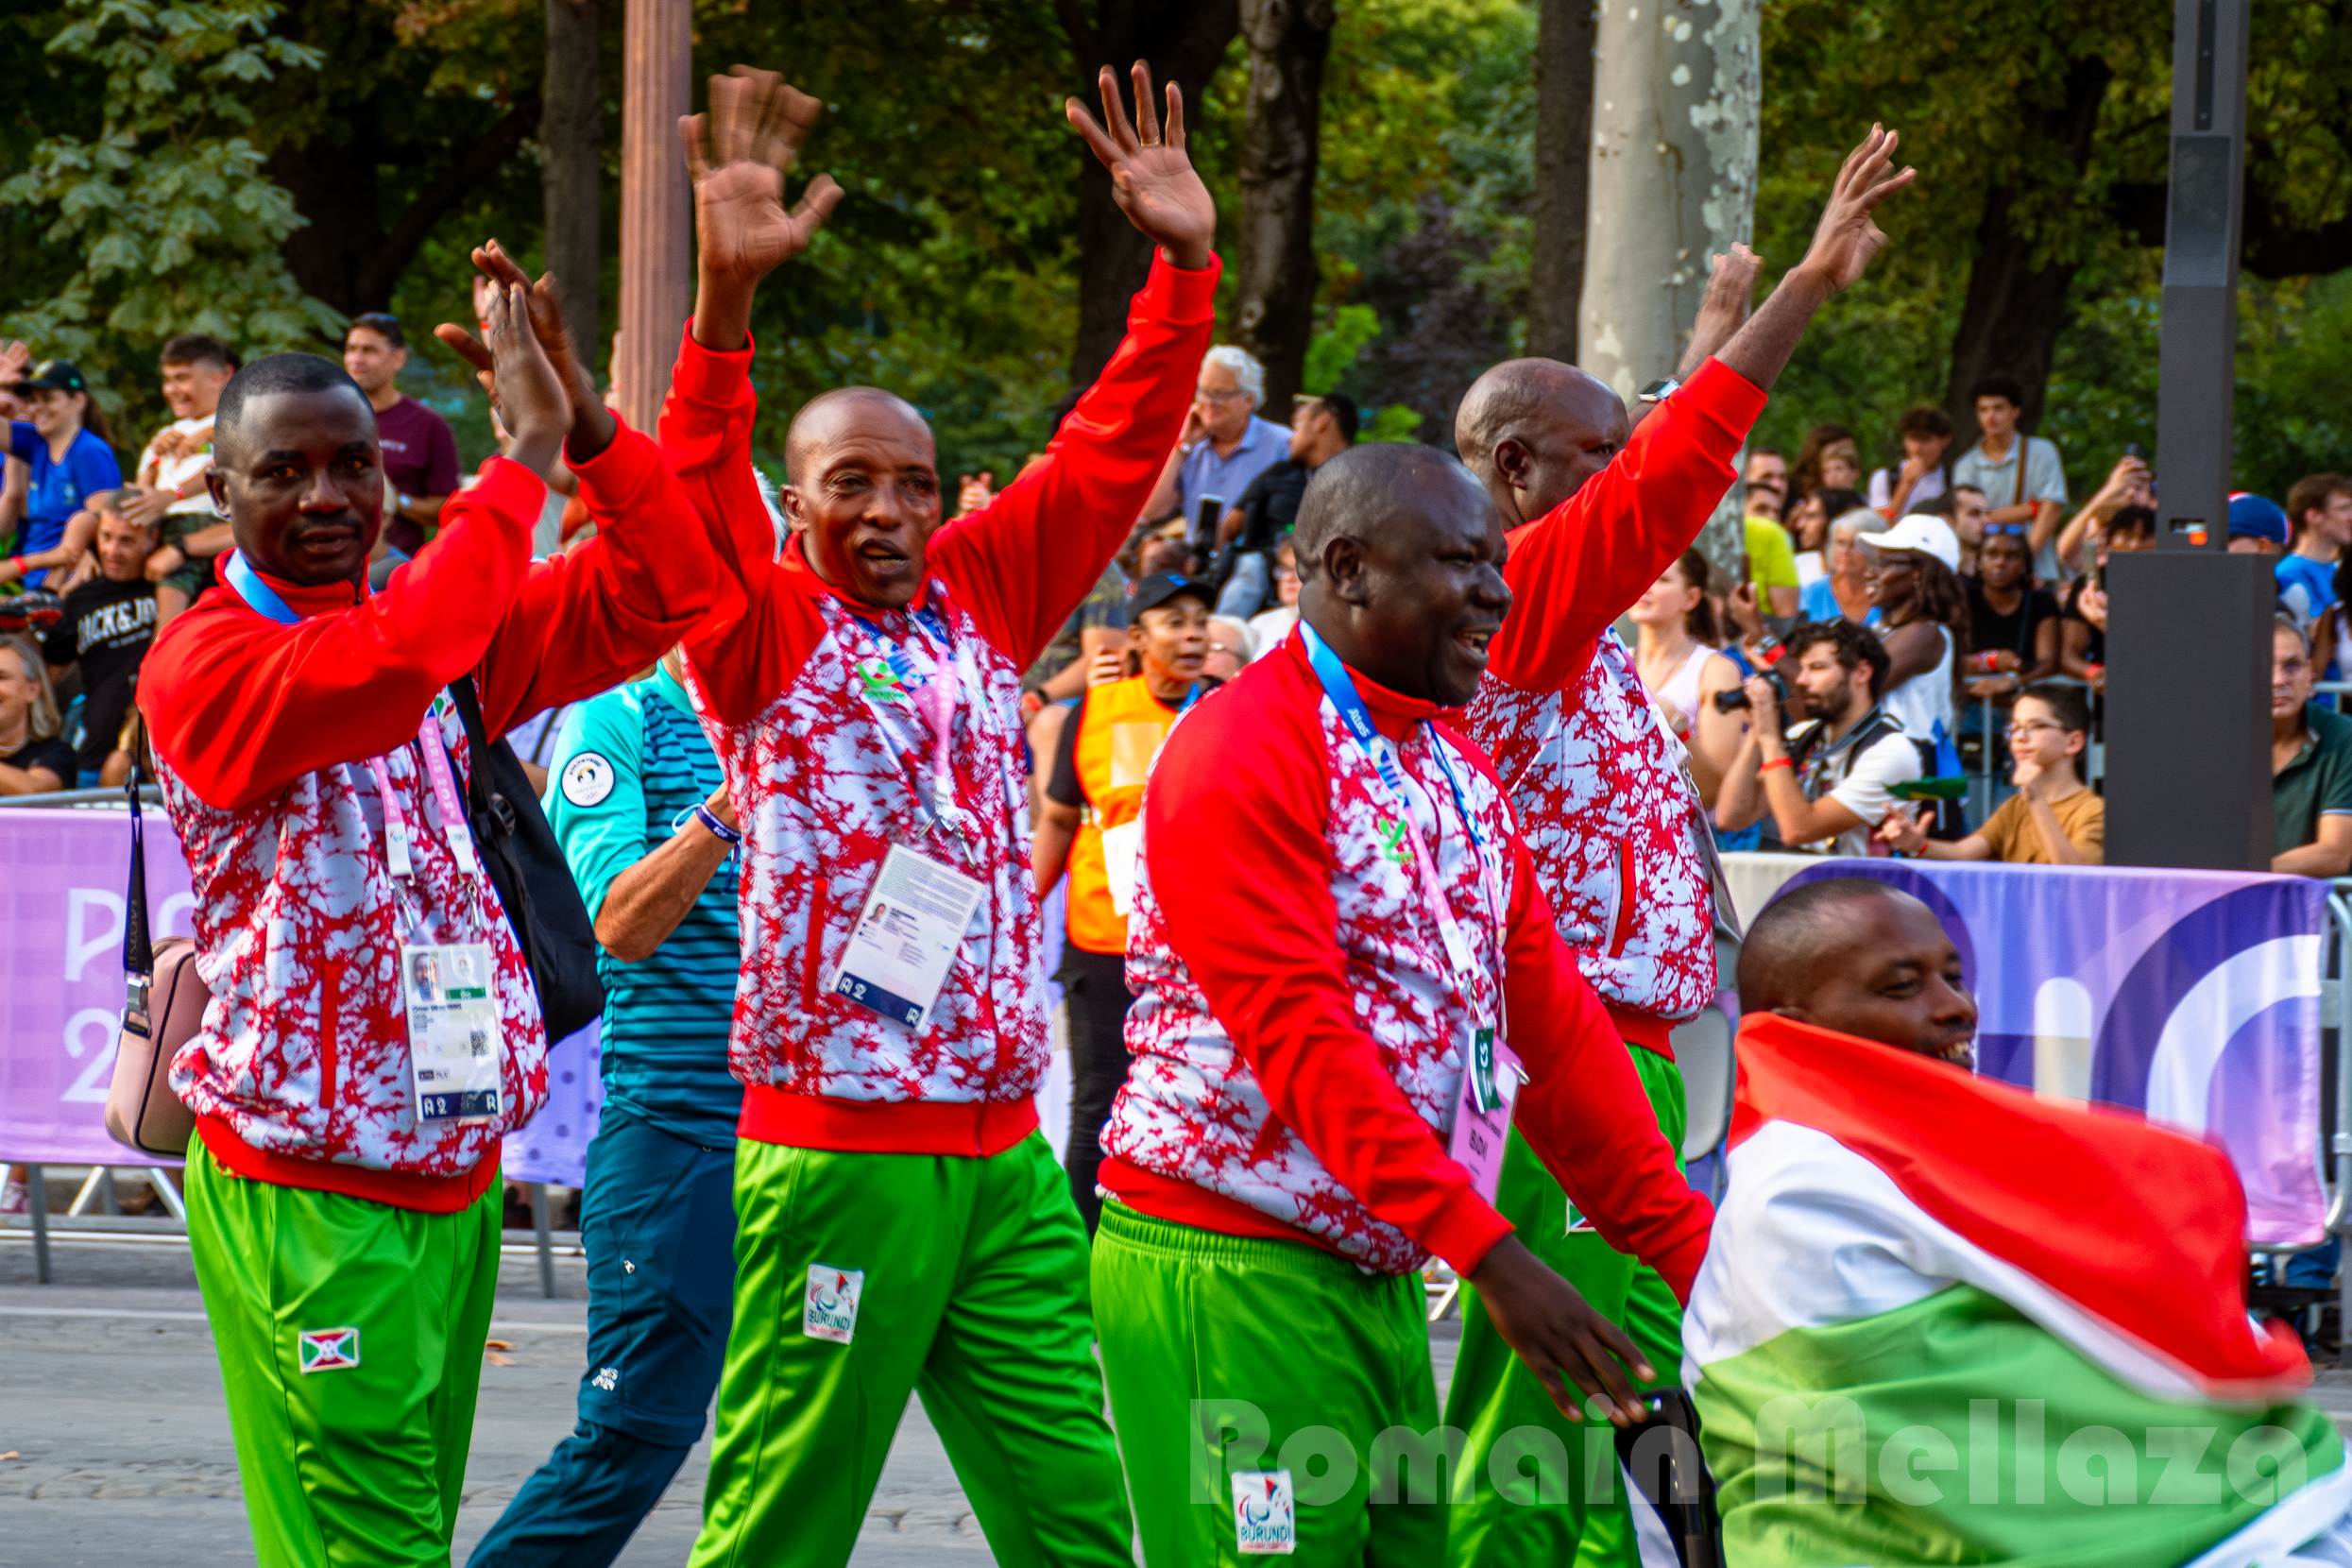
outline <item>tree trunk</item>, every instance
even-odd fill
[[[1686,345],[1708,281],[1709,257],[1751,237],[1761,102],[1759,10],[1752,0],[1617,0],[1604,8],[1595,32],[1590,200],[1577,361],[1630,404],[1641,385],[1673,372]],[[1728,491],[1701,537],[1701,546],[1718,566],[1734,568],[1743,549],[1739,498]]]
[[[1972,388],[1981,378],[1997,373],[2011,376],[2021,384],[2025,398],[2019,427],[2035,430],[2043,408],[2055,341],[2066,321],[2068,291],[2076,267],[2071,261],[2033,266],[2034,243],[2012,227],[2011,211],[2030,192],[2016,185],[1988,190],[1961,320],[1952,343],[1946,406],[1957,432],[1976,431]],[[2099,111],[2113,72],[2104,60],[2093,57],[2071,61],[2061,104],[2023,111],[2020,132],[2026,140],[2063,146],[2072,174],[2078,179],[2088,168]]]
[[[1083,77],[1077,94],[1098,116],[1100,111],[1096,80],[1099,66],[1110,65],[1118,77],[1122,100],[1131,98],[1130,68],[1136,59],[1148,60],[1158,87],[1173,80],[1183,93],[1188,127],[1199,128],[1202,95],[1239,26],[1239,0],[1100,0],[1094,20],[1088,20],[1082,0],[1055,0],[1058,14]],[[1107,171],[1082,145],[1079,149],[1080,322],[1071,356],[1071,383],[1082,387],[1092,383],[1124,336],[1129,301],[1148,278],[1152,247],[1117,208]]]
[[[543,106],[538,134],[543,159],[542,183],[546,265],[554,277],[574,342],[591,365],[600,358],[600,213],[602,136],[598,0],[545,0],[547,41]]]
[[[1594,19],[1594,0],[1541,0],[1535,67],[1536,93],[1535,186],[1526,353],[1574,365],[1577,356],[1577,310],[1583,285],[1592,153]]]
[[[1286,422],[1301,382],[1310,340],[1319,275],[1313,249],[1314,198],[1320,143],[1320,94],[1336,10],[1332,0],[1241,0],[1241,26],[1250,52],[1250,84],[1239,171],[1242,199],[1236,263],[1236,339],[1266,366],[1265,418]]]

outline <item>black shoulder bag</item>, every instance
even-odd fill
[[[506,741],[488,741],[474,685],[469,676],[447,688],[464,724],[474,765],[468,771],[467,808],[469,828],[529,965],[539,998],[551,1045],[579,1030],[602,1014],[605,995],[597,972],[597,946],[590,921],[573,878],[520,762]]]

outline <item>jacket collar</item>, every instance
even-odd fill
[[[1462,709],[1443,707],[1435,703],[1400,694],[1375,682],[1352,666],[1346,667],[1377,729],[1393,741],[1402,741],[1421,724],[1433,721],[1452,724],[1458,721]],[[1282,644],[1300,665],[1309,682],[1321,690],[1298,628],[1304,622],[1295,622]]]

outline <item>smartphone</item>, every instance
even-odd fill
[[[1217,530],[1225,507],[1224,498],[1208,494],[1198,501],[1193,544],[1204,558],[1216,548]]]
[[[2143,449],[2139,442],[2126,443],[2122,454],[2128,457],[2144,461],[2145,455]]]

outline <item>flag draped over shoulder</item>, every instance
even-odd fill
[[[2204,1144],[2124,1116],[2048,1102],[1932,1059],[1766,1014],[1744,1020],[1728,1187],[1684,1324],[1685,1375],[1700,1411],[1731,1562],[1745,1568],[1960,1562],[2219,1568],[2275,1561],[2335,1527],[2352,1503],[2352,1475],[2330,1421],[2294,1397],[2311,1372],[2292,1333],[2253,1323],[2244,1308],[2243,1195],[2224,1155]]]

